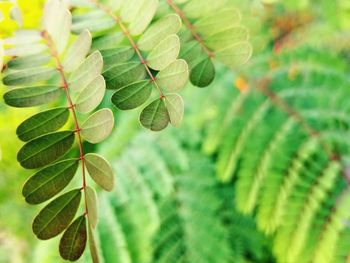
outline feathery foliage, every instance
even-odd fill
[[[96,210],[96,195],[93,189],[86,185],[86,169],[98,185],[111,192],[113,186],[113,175],[109,164],[101,155],[86,152],[83,145],[83,140],[93,143],[98,143],[108,137],[114,127],[114,118],[112,112],[108,109],[101,109],[87,117],[83,116],[97,109],[105,94],[105,82],[101,74],[103,65],[102,55],[97,51],[90,54],[91,36],[86,29],[70,44],[71,15],[69,11],[61,1],[55,0],[48,0],[45,6],[42,23],[43,30],[20,30],[15,35],[4,40],[5,50],[5,55],[13,57],[6,65],[2,82],[12,89],[4,94],[4,100],[9,105],[18,108],[48,105],[50,109],[42,111],[29,118],[20,124],[17,129],[18,138],[26,144],[18,151],[17,160],[26,169],[40,169],[29,178],[23,187],[22,195],[29,204],[40,204],[53,198],[65,189],[72,180],[80,165],[82,170],[82,187],[71,190],[49,202],[40,212],[34,220],[32,228],[37,237],[44,240],[52,238],[64,232],[60,242],[60,254],[64,259],[75,261],[80,257],[85,249],[87,239],[86,216],[89,220],[89,227],[95,228],[97,219]],[[79,209],[82,193],[85,197],[84,213],[73,221]],[[81,123],[82,118],[86,120]]]

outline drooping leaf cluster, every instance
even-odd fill
[[[18,153],[17,160],[25,169],[39,169],[28,179],[23,187],[22,194],[28,204],[40,204],[50,200],[35,218],[32,228],[37,237],[44,240],[52,238],[64,232],[60,242],[60,254],[65,259],[73,261],[81,257],[86,245],[88,228],[96,228],[96,192],[86,184],[87,171],[93,180],[108,192],[112,190],[114,177],[109,163],[100,155],[85,152],[83,141],[98,143],[107,138],[112,131],[115,122],[112,111],[106,108],[98,110],[89,116],[100,104],[105,94],[105,82],[101,74],[103,66],[102,55],[97,51],[90,54],[91,38],[89,31],[85,30],[71,42],[71,13],[60,0],[49,0],[46,4],[42,21],[42,31],[34,30],[20,30],[12,37],[4,39],[5,55],[13,57],[6,65],[3,75],[2,82],[11,89],[3,95],[5,103],[11,106],[20,108],[47,105],[48,109],[43,110],[21,123],[17,129],[18,138],[25,143]],[[70,184],[80,165],[82,170],[82,187],[73,189],[57,197]],[[85,204],[80,206],[82,194],[85,198]],[[79,216],[75,217],[80,208],[85,211]],[[90,220],[87,227],[86,216]]]

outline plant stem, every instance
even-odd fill
[[[85,210],[84,215],[88,214],[86,191],[87,184],[86,183],[85,164],[83,146],[82,141],[81,130],[75,109],[75,106],[70,95],[69,90],[68,83],[64,74],[64,70],[57,51],[55,46],[51,38],[47,32],[43,31],[41,34],[47,45],[51,54],[55,61],[57,66],[57,69],[61,77],[63,88],[64,89],[68,104],[68,108],[71,110],[75,127],[75,131],[77,135],[78,139],[79,155],[79,159],[82,165],[82,190],[84,191],[85,201]]]

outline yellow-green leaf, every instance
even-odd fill
[[[112,169],[110,165],[106,159],[101,156],[97,154],[91,153],[84,155],[85,164],[86,162],[86,167],[92,179],[100,186],[107,191],[112,191],[113,187],[114,187],[114,177]]]
[[[112,131],[114,124],[114,117],[112,111],[109,109],[105,108],[96,112],[89,117],[81,126],[81,133],[84,139],[91,143],[97,143],[105,139],[109,136]]]

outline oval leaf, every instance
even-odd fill
[[[158,0],[146,0],[148,1],[144,1],[139,4],[139,11],[140,9],[139,15],[134,18],[129,25],[128,30],[129,31],[131,35],[140,35],[147,27],[153,18],[158,6]]]
[[[108,161],[101,156],[93,153],[89,153],[84,156],[86,167],[92,179],[100,186],[107,191],[112,191],[112,190],[114,186],[114,178],[112,169]]]
[[[112,131],[114,124],[114,119],[112,111],[106,108],[105,108],[98,111],[93,114],[82,124],[81,129],[81,133],[84,139],[91,143],[97,143],[105,139],[109,136]]]
[[[88,186],[85,189],[86,199],[88,215],[89,223],[93,228],[95,228],[97,224],[98,217],[97,204],[97,196],[95,190]]]
[[[169,36],[165,39],[160,42],[149,54],[147,58],[147,65],[153,69],[158,70],[162,70],[175,60],[179,54],[180,48],[180,41],[178,36],[174,34]]]
[[[232,45],[228,47],[215,52],[215,54],[216,58],[226,65],[230,67],[233,67],[242,64],[246,63],[250,58],[252,54],[253,50],[251,45],[248,41],[245,41]]]
[[[74,220],[73,222],[64,233],[60,241],[59,248],[60,254],[63,259],[71,261],[75,261],[79,259],[85,250],[87,239],[86,219],[84,215],[83,215]]]
[[[215,77],[215,69],[213,64],[210,58],[207,58],[198,64],[191,70],[190,79],[192,84],[199,87],[205,87],[209,85],[213,80]]]
[[[147,30],[141,37],[138,42],[138,48],[141,50],[147,51],[151,50],[158,44],[160,40],[164,39],[170,35],[175,34],[180,30],[181,26],[181,21],[180,17],[176,14],[170,14],[159,20],[155,23],[150,26]]]
[[[183,118],[184,112],[184,103],[182,97],[177,94],[167,94],[166,97],[165,101],[166,107],[168,111],[170,122],[174,127],[178,127],[181,123]]]
[[[9,91],[4,94],[4,100],[7,105],[14,107],[29,107],[36,106],[51,102],[59,97],[61,93],[61,88],[54,86],[39,86],[41,87],[36,87],[20,88]]]
[[[44,207],[36,217],[33,222],[33,231],[38,238],[44,240],[49,239],[56,236],[66,229],[70,223],[73,219],[76,213],[80,203],[81,197],[81,189],[75,189],[57,198]]]
[[[148,99],[151,94],[152,90],[152,86],[154,84],[148,80],[141,80],[143,81],[136,82],[123,87],[117,90],[114,94],[111,99],[113,104],[118,108],[122,110],[128,110],[133,109],[141,105]]]
[[[163,99],[161,98],[162,99],[157,99],[155,100],[146,107],[145,107],[141,113],[140,117],[140,121],[141,123],[144,127],[154,131],[159,131],[163,129],[168,125],[169,121],[169,115]]]
[[[129,60],[134,54],[134,50],[132,47],[128,46],[126,47],[122,47],[107,49],[101,50],[101,54],[102,54],[105,67],[107,66],[108,67],[115,64],[119,64],[122,62]]]
[[[67,122],[69,115],[69,109],[65,107],[60,107],[62,108],[57,108],[41,112],[29,118],[19,125],[16,132],[19,139],[23,141],[28,141],[35,138],[47,133],[56,131],[62,127]]]
[[[78,91],[83,89],[92,81],[98,76],[101,74],[103,67],[103,59],[101,54],[99,51],[95,51],[95,52],[88,56],[80,65],[77,69],[73,71],[69,78],[69,87],[74,90]]]
[[[51,78],[57,71],[56,69],[46,68],[35,68],[31,69],[27,69],[18,71],[12,71],[6,75],[3,79],[3,81],[4,85],[11,86],[17,86],[21,85],[32,84],[41,81],[47,80]]]
[[[45,54],[39,54],[21,57],[18,57],[11,60],[7,64],[10,69],[23,69],[33,67],[43,66],[48,63],[51,59],[51,56],[48,54],[43,53]]]
[[[188,80],[189,75],[189,71],[188,66],[185,60],[181,59],[178,59],[173,62],[167,66],[164,70],[160,71],[157,75],[157,81],[158,85],[165,89],[169,91],[177,91],[183,88],[186,84]]]
[[[145,69],[143,65],[139,62],[128,62],[126,63],[118,64],[113,66],[113,67],[108,68],[103,74],[104,78],[105,76],[106,84],[108,89],[117,89],[125,86],[138,80],[142,77],[143,77],[145,73]]]
[[[41,136],[25,144],[20,150],[17,155],[17,159],[24,168],[31,169],[39,168],[49,164],[58,159],[68,152],[72,145],[75,137],[74,132],[70,131],[62,131],[60,132],[52,133]]]
[[[33,204],[38,204],[48,200],[64,189],[69,183],[73,178],[77,170],[79,163],[79,161],[75,159],[70,159],[72,160],[67,160],[56,163],[41,170],[36,173],[28,179],[23,188],[22,193],[25,198],[26,202]]]
[[[99,75],[80,92],[78,96],[75,104],[76,110],[82,113],[87,113],[93,111],[101,102],[104,96],[105,92],[105,84],[106,86],[104,79],[101,75]]]

